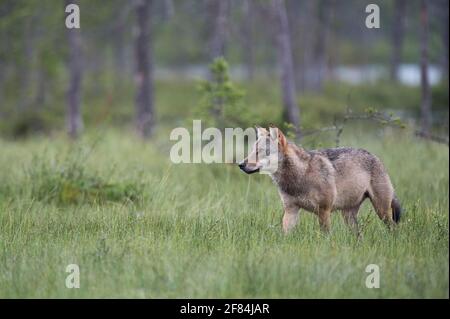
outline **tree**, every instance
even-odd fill
[[[34,24],[37,22],[36,16],[33,16],[32,18],[26,21],[24,31],[23,40],[24,54],[18,68],[19,82],[20,91],[19,95],[18,104],[18,110],[24,111],[29,107],[30,101],[29,97],[31,92],[31,75],[33,68],[33,61],[36,54],[35,53],[36,28]]]
[[[164,0],[163,5],[163,13],[164,19],[165,21],[169,21],[174,15],[175,10],[173,0]]]
[[[313,51],[315,47],[314,43],[315,41],[315,34],[310,30],[317,30],[317,3],[312,1],[305,1],[303,9],[305,12],[304,18],[299,22],[303,33],[303,37],[302,42],[297,49],[303,52],[301,63],[297,63],[300,65],[300,69],[297,68],[297,74],[301,83],[298,87],[301,91],[305,91],[311,89],[311,74],[315,71],[313,70],[314,62],[314,53]],[[296,2],[298,6],[301,2]],[[303,8],[298,8],[299,11]],[[299,13],[295,10],[297,14],[301,14]]]
[[[123,77],[124,74],[128,73],[127,64],[127,56],[126,52],[128,47],[126,39],[127,35],[127,24],[129,15],[133,8],[132,2],[127,2],[122,5],[117,7],[113,14],[114,23],[112,27],[112,31],[114,35],[113,39],[113,43],[114,65],[116,69],[116,74],[115,76],[119,84]]]
[[[251,0],[244,0],[243,5],[244,22],[242,34],[245,60],[247,71],[247,80],[253,80],[254,74],[254,53],[253,32],[253,10]]]
[[[443,47],[442,62],[442,68],[443,72],[442,73],[445,80],[448,81],[449,79],[449,2],[445,0],[441,0],[438,4],[439,5],[440,19],[441,30],[440,31],[442,42]]]
[[[290,18],[292,22],[292,30],[296,30],[300,35],[294,43],[294,59],[299,62],[296,65],[296,82],[298,91],[312,90],[317,92],[322,90],[324,81],[330,76],[332,67],[331,62],[333,62],[331,53],[332,49],[331,42],[333,38],[332,29],[333,18],[335,9],[335,4],[334,0],[318,0],[316,1],[295,1],[291,3]]]
[[[219,1],[211,1],[210,6],[211,16],[213,24],[213,32],[210,45],[210,52],[212,60],[219,57],[224,56],[225,51],[226,28],[228,9],[229,4],[227,0],[223,0]]]
[[[152,62],[151,39],[151,12],[152,0],[138,0],[135,7],[136,13],[136,27],[135,50],[136,69],[135,74],[137,90],[136,97],[136,125],[138,133],[144,138],[150,137],[153,131],[154,121],[153,92],[153,71]]]
[[[77,138],[81,131],[83,126],[81,114],[80,110],[81,106],[82,72],[82,54],[80,29],[75,28],[67,29],[67,36],[69,47],[69,59],[68,63],[69,79],[69,87],[67,93],[68,108],[67,117],[68,134],[72,138]],[[66,6],[70,4],[77,4],[77,1],[73,0],[66,0]]]
[[[311,88],[315,91],[321,91],[323,86],[327,71],[327,53],[330,27],[331,7],[331,3],[328,1],[322,0],[315,3],[318,7],[317,12],[318,16],[317,18],[318,22],[316,26],[317,33],[315,37],[316,42],[315,42],[313,54],[314,63],[314,67],[313,71],[310,75],[313,79]]]
[[[280,68],[281,86],[285,120],[293,126],[298,136],[300,133],[300,113],[296,98],[296,90],[294,74],[293,61],[291,43],[288,20],[284,0],[273,0],[272,3],[273,13],[278,25],[277,32],[277,49],[278,63]]]
[[[209,66],[211,77],[206,81],[201,81],[199,87],[199,91],[201,98],[194,111],[194,119],[201,119],[208,126],[223,129],[227,127],[247,127],[259,122],[258,114],[255,114],[249,106],[245,102],[245,92],[235,83],[231,79],[229,73],[229,68],[228,64],[224,58],[220,57],[215,59]]]
[[[422,97],[421,104],[421,128],[424,134],[429,134],[431,123],[432,118],[431,111],[431,92],[428,75],[428,34],[429,30],[428,13],[428,0],[421,0],[420,7],[420,21],[421,27],[420,34],[421,70],[421,93]]]
[[[394,17],[392,29],[392,49],[390,69],[390,74],[391,80],[398,82],[398,72],[399,66],[401,62],[403,45],[404,33],[405,12],[406,4],[406,0],[395,0]]]

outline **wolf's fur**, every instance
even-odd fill
[[[381,161],[374,155],[363,149],[345,148],[337,148],[308,151],[292,143],[287,142],[285,137],[279,129],[273,128],[270,134],[264,129],[258,128],[258,138],[252,154],[239,165],[247,174],[261,169],[265,162],[265,157],[274,155],[263,151],[266,140],[271,139],[278,143],[278,170],[270,175],[278,188],[285,212],[283,219],[283,228],[286,233],[297,223],[299,209],[304,209],[318,215],[321,228],[328,232],[330,226],[330,216],[332,211],[338,210],[342,211],[345,222],[357,231],[357,214],[360,206],[365,199],[369,198],[377,214],[386,224],[391,225],[399,221],[401,210],[389,177]],[[257,159],[250,162],[248,158]]]

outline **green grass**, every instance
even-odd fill
[[[243,174],[233,165],[173,164],[169,161],[170,144],[166,132],[160,129],[158,137],[145,144],[129,132],[109,130],[89,133],[78,143],[69,143],[63,136],[37,137],[13,142],[0,139],[0,233],[0,298],[92,297],[159,298],[171,297],[208,298],[266,297],[280,298],[448,298],[449,270],[448,192],[449,188],[449,152],[447,147],[415,140],[400,132],[382,134],[362,133],[355,129],[345,131],[342,144],[365,148],[379,156],[385,163],[405,210],[402,222],[394,232],[388,231],[375,215],[370,205],[365,204],[359,215],[364,237],[358,241],[346,227],[338,213],[333,215],[331,236],[320,233],[317,220],[312,214],[302,213],[298,227],[287,237],[281,233],[282,210],[276,189],[267,176]],[[61,167],[71,167],[77,185],[106,185],[117,187],[113,197],[101,192],[73,202],[40,196],[36,189],[51,192],[51,185],[65,181]],[[381,286],[378,290],[365,288],[366,270],[368,264],[380,265]],[[66,266],[73,263],[80,265],[80,289],[65,288]],[[132,200],[128,198],[125,185],[136,185],[139,195]]]

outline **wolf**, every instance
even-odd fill
[[[357,216],[360,207],[364,200],[369,198],[379,218],[387,225],[391,227],[400,221],[401,207],[388,174],[381,161],[374,155],[363,149],[346,147],[312,150],[307,150],[288,141],[282,131],[274,126],[268,129],[257,127],[257,138],[248,156],[238,164],[240,169],[249,175],[266,169],[273,162],[277,162],[277,169],[269,172],[273,181],[277,186],[284,210],[282,226],[286,234],[297,224],[300,208],[317,215],[321,229],[325,232],[330,232],[330,226],[331,213],[335,211],[341,211],[345,222],[359,235]]]

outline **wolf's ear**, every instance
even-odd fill
[[[272,125],[269,128],[270,136],[272,139],[277,140],[278,138],[278,130],[279,132],[278,128]]]
[[[268,135],[268,133],[266,129],[258,126],[255,126],[255,127],[257,131],[257,136],[261,136]]]
[[[275,127],[270,127],[270,134],[271,138],[278,141],[282,149],[285,149],[287,145],[287,141],[285,136],[281,130],[279,128]]]

